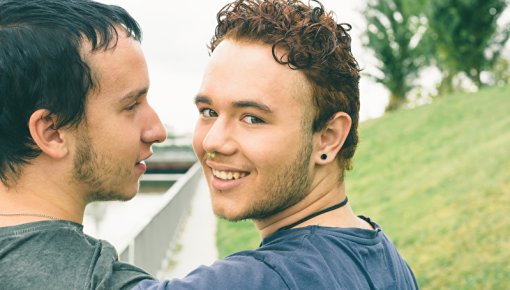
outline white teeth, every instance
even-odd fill
[[[215,169],[212,170],[214,176],[221,179],[226,180],[234,180],[242,178],[246,176],[246,173],[241,172],[225,171],[213,170]]]

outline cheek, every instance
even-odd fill
[[[303,154],[309,154],[309,152],[303,152],[305,144],[301,134],[296,134],[291,136],[290,135],[280,138],[274,142],[268,142],[264,143],[264,149],[259,149],[257,153],[260,159],[264,161],[265,166],[270,169],[270,173],[275,173],[283,169],[288,170],[290,166],[296,165],[296,160],[301,160],[307,157]]]
[[[192,145],[194,150],[197,155],[201,155],[202,154],[204,150],[202,145],[203,143],[204,137],[206,133],[206,129],[198,124],[197,123],[193,136]]]
[[[282,157],[291,155],[302,142],[302,137],[299,131],[293,128],[288,129],[288,126],[284,128],[270,128],[270,130],[266,130],[254,133],[247,133],[238,136],[238,142],[243,144],[243,146],[256,154],[262,156],[266,155],[283,154]]]
[[[245,138],[246,142],[239,142],[243,148],[241,150],[252,162],[257,163],[257,166],[271,168],[276,168],[290,160],[295,158],[297,142],[288,142],[292,138],[285,137],[287,138]]]

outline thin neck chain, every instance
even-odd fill
[[[51,216],[43,214],[35,213],[0,213],[0,216],[14,217],[19,216],[29,216],[46,218],[52,220],[59,220],[58,218]]]

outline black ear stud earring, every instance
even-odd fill
[[[323,154],[320,156],[321,160],[326,160],[327,159],[327,155],[325,154]]]

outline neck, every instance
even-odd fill
[[[72,221],[78,223],[82,223],[86,202],[81,198],[62,181],[58,182],[51,178],[44,178],[40,175],[35,174],[31,174],[30,170],[24,170],[23,174],[13,187],[8,188],[0,183],[0,213],[5,214],[16,214],[18,215],[4,216],[0,217],[0,226],[16,225],[25,223],[45,220],[49,220],[48,216],[56,219]],[[38,215],[21,215],[26,213],[36,214]],[[54,174],[57,176],[62,180],[62,175]]]
[[[281,212],[265,219],[253,220],[257,227],[262,238],[269,236],[282,228],[297,222],[309,216],[338,204],[342,202],[346,197],[344,183],[339,183],[327,186],[323,182],[315,186],[311,191],[303,200]],[[350,227],[359,228],[372,229],[367,223],[357,217],[354,213],[349,203],[338,208],[322,213],[294,226],[293,228],[303,227],[313,225],[318,225],[326,227],[338,227],[345,228]]]

